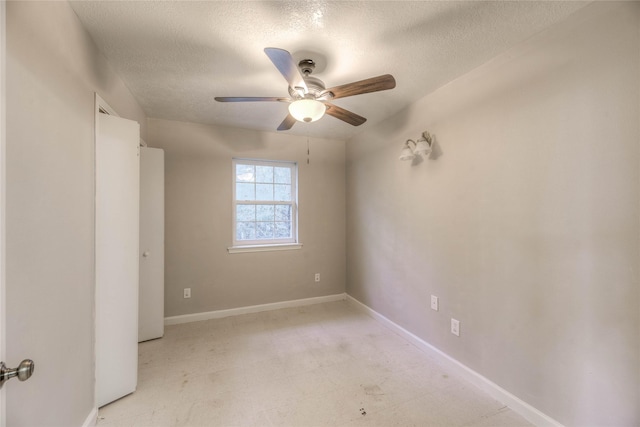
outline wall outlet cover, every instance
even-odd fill
[[[451,318],[451,333],[457,336],[461,335],[460,334],[460,322],[457,320],[453,318]]]
[[[438,311],[439,309],[439,300],[437,296],[431,295],[431,309]]]

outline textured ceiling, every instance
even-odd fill
[[[263,52],[265,46],[287,49],[297,60],[309,57],[318,63],[314,75],[330,87],[388,73],[396,77],[397,87],[392,90],[339,99],[333,103],[369,119],[363,126],[355,127],[329,116],[313,123],[297,123],[288,133],[321,137],[346,139],[376,122],[391,116],[409,104],[559,21],[586,4],[581,2],[524,1],[520,2],[387,1],[310,1],[301,2],[195,1],[77,1],[70,3],[98,46],[126,83],[149,117],[274,131],[287,114],[287,103],[217,103],[214,96],[288,96],[287,83]]]

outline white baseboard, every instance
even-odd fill
[[[198,321],[221,318],[238,315],[295,307],[310,305],[328,302],[344,300],[347,298],[346,293],[287,301],[229,309],[183,315],[167,317],[163,320],[165,325],[173,325]]]
[[[536,426],[563,427],[560,423],[540,411],[507,391],[480,374],[420,338],[359,301],[347,294],[346,298],[351,304],[369,315],[380,322],[384,325],[424,351],[434,356],[455,374],[473,384],[519,414],[524,418]]]
[[[92,427],[96,425],[97,421],[98,412],[98,408],[94,407],[91,412],[90,412],[82,425],[82,427]]]

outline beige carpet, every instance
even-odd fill
[[[136,392],[100,409],[98,426],[482,426],[530,426],[527,421],[473,386],[447,372],[425,353],[344,301],[168,326],[164,338],[139,344],[139,384]]]

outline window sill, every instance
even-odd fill
[[[227,251],[231,254],[239,253],[258,252],[279,251],[296,250],[301,249],[303,245],[300,243],[289,243],[285,244],[279,244],[257,245],[237,246],[229,247]]]

